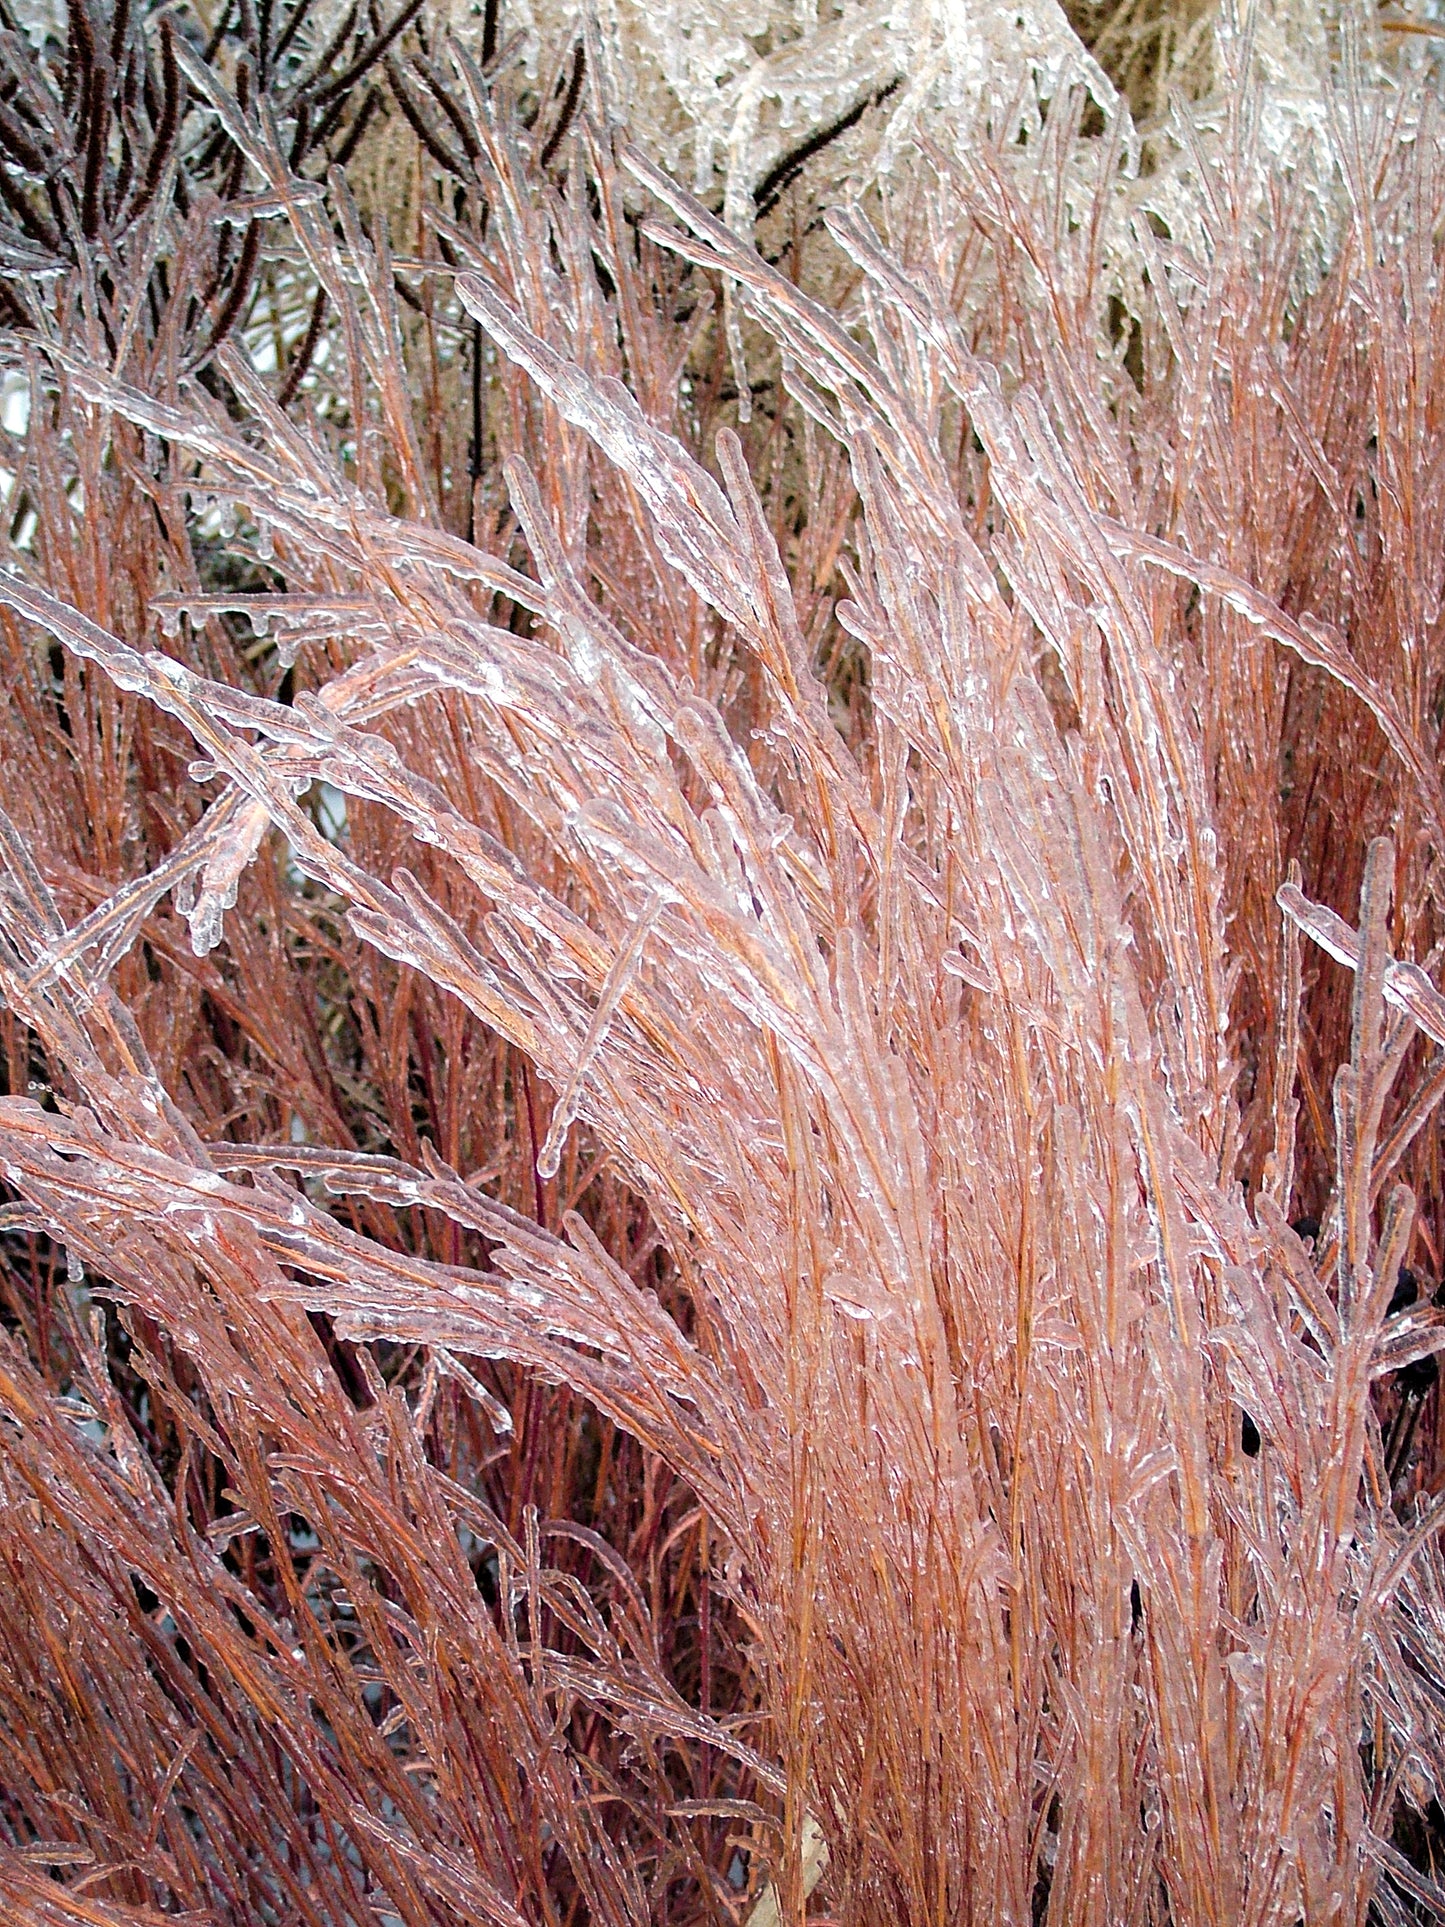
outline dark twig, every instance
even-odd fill
[[[1421,1414],[1431,1391],[1439,1380],[1439,1369],[1436,1357],[1431,1355],[1403,1367],[1395,1377],[1400,1394],[1400,1403],[1392,1423],[1384,1454],[1387,1482],[1392,1489],[1399,1481],[1407,1466]]]

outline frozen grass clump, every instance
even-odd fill
[[[335,24],[246,12],[210,45],[181,18],[71,16],[70,53],[12,74],[0,135],[68,167],[68,188],[16,157],[4,241],[24,269],[8,328],[1,943],[0,1894],[18,1919],[642,1927],[643,1922],[1400,1923],[1442,1916],[1445,1641],[1440,1394],[1441,784],[1445,180],[1429,69],[1374,82],[1350,34],[1329,45],[1307,155],[1260,157],[1272,97],[1237,36],[1233,109],[1176,122],[1196,197],[1171,227],[1098,84],[1056,73],[955,149],[919,136],[902,186],[824,213],[795,198],[792,248],[771,261],[608,120],[582,60],[543,102],[489,13],[473,50],[398,15]],[[407,166],[390,223],[371,192]]]

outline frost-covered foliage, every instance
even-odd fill
[[[0,1899],[17,1921],[644,1927],[643,1922],[1402,1923],[1445,1913],[1445,1589],[1436,1289],[1445,1216],[1435,1112],[1445,1090],[1441,791],[1445,170],[1430,66],[1371,78],[1358,21],[1320,39],[1315,116],[1279,146],[1275,73],[1243,31],[1216,43],[1230,84],[1144,166],[1129,111],[1097,69],[1024,59],[958,142],[919,126],[897,176],[821,215],[802,175],[762,249],[609,118],[602,16],[532,71],[494,8],[468,43],[406,11],[315,21],[246,3],[235,17],[71,13],[68,53],[2,42],[8,296],[1,796]]]

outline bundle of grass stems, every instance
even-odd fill
[[[1445,1919],[1445,1428],[1442,1424],[1445,1032],[1445,157],[1434,15],[1402,8],[862,4],[443,11],[416,0],[72,0],[57,16],[0,11],[0,1078],[0,1915],[25,1927],[1085,1927],[1360,1927]]]

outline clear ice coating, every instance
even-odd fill
[[[1438,1355],[1445,1329],[1424,1275],[1438,1222],[1440,760],[1444,193],[1430,72],[1416,53],[1385,72],[1382,24],[1269,5],[1204,21],[1215,90],[1146,132],[1051,4],[504,7],[531,76],[476,66],[488,9],[422,41],[407,19],[364,77],[398,105],[378,131],[429,216],[365,224],[341,172],[294,182],[298,63],[369,29],[361,9],[276,6],[263,111],[226,92],[250,6],[212,67],[172,11],[144,19],[132,90],[186,102],[178,167],[241,156],[242,216],[199,194],[154,224],[169,270],[213,228],[263,232],[258,303],[204,366],[151,327],[152,261],[107,233],[104,276],[37,270],[55,305],[7,361],[0,424],[39,539],[5,538],[0,980],[9,1068],[0,1108],[0,1588],[8,1645],[0,1675],[0,1888],[20,1915],[228,1916],[642,1923],[698,1913],[711,1880],[767,1927],[809,1889],[840,1924],[1392,1921],[1445,1909],[1396,1799],[1424,1824],[1445,1788]],[[326,290],[325,341],[289,396],[304,315],[259,347],[275,290]],[[0,145],[47,70],[1,35]],[[591,92],[550,155],[581,45]]]
[[[251,862],[270,824],[270,815],[264,803],[252,800],[230,818],[218,843],[205,860],[194,899],[184,912],[189,923],[193,953],[200,958],[208,954],[221,939],[225,912],[235,906],[242,873]]]
[[[639,966],[645,942],[662,908],[664,898],[655,891],[646,901],[624,945],[604,980],[598,1002],[577,1052],[575,1064],[555,1102],[547,1134],[537,1154],[536,1167],[542,1178],[555,1178],[559,1167],[562,1147],[578,1112],[589,1070],[603,1044],[606,1031]]]

